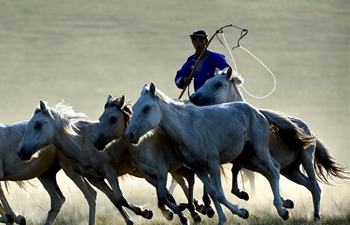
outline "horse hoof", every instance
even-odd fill
[[[288,220],[289,216],[289,212],[286,210],[284,214],[282,215],[281,216],[283,220]]]
[[[197,213],[194,217],[193,215],[192,217],[195,223],[200,223],[201,222],[201,218]]]
[[[213,209],[209,209],[211,210],[206,211],[207,216],[210,218],[212,218],[213,217],[215,213]]]
[[[20,220],[19,225],[26,225],[26,220],[23,216]]]
[[[283,203],[283,207],[285,208],[289,208],[290,209],[294,208],[294,202],[292,200],[286,199],[288,200],[284,200]]]
[[[249,196],[248,193],[244,192],[242,192],[243,196],[242,197],[243,200],[248,201],[249,200]]]
[[[143,217],[147,219],[151,219],[153,216],[153,211],[149,210],[145,210],[147,211]]]
[[[315,214],[314,217],[314,219],[312,219],[316,222],[321,220],[319,219],[321,219],[319,214]]]
[[[204,215],[206,215],[205,208],[204,210],[204,205],[202,204],[200,205],[196,205],[196,211]]]
[[[165,212],[162,212],[163,216],[169,221],[173,220],[173,214],[174,216],[173,212],[169,211]]]
[[[240,218],[247,219],[249,218],[249,214],[248,210],[241,208],[243,209],[239,209],[245,211],[243,216]]]

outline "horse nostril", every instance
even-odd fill
[[[190,99],[190,103],[191,101],[194,105],[198,100],[199,99],[195,96],[191,96]]]
[[[28,156],[25,151],[21,148],[17,153],[17,154],[20,158],[20,159],[24,160],[28,160],[29,159]]]
[[[129,135],[130,139],[133,139],[134,137],[133,133],[130,133]]]

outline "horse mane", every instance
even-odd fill
[[[175,99],[171,98],[162,92],[161,90],[157,89],[156,90],[155,95],[162,101],[167,104],[170,104],[171,103],[175,105],[184,105],[190,103],[190,101],[188,100]]]
[[[63,104],[63,101],[58,103],[53,107],[47,107],[47,108],[54,118],[55,124],[55,126],[62,130],[67,134],[75,136],[79,135],[75,132],[75,130],[73,129],[79,130],[75,124],[74,123],[74,122],[82,120],[86,118],[87,116],[83,113],[75,113],[72,106]],[[38,107],[36,111],[41,110]]]
[[[243,84],[244,82],[244,80],[242,76],[236,72],[234,70],[234,75],[232,75],[229,79],[232,83],[233,84],[235,89],[238,93],[244,102],[244,100],[243,95],[241,91],[239,86]]]

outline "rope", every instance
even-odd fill
[[[232,53],[233,49],[240,47],[242,49],[252,56],[255,59],[264,67],[268,70],[272,77],[274,81],[274,85],[272,90],[267,94],[263,96],[257,96],[250,93],[243,85],[243,84],[241,85],[243,89],[246,93],[252,97],[259,99],[262,99],[267,97],[273,93],[274,92],[277,85],[277,82],[275,76],[272,72],[265,64],[249,51],[239,44],[239,40],[243,39],[242,38],[242,33],[241,36],[237,43],[237,46],[233,48],[232,47],[232,50],[229,50],[229,53],[232,59],[235,69],[235,70],[238,74],[238,71],[236,63],[232,54]],[[227,49],[230,49],[230,48],[225,38],[224,33],[222,33],[222,36],[226,46],[227,46]],[[244,37],[245,33],[243,36]]]

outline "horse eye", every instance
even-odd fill
[[[110,119],[110,123],[115,123],[117,120],[117,118],[115,117],[111,117]]]
[[[42,125],[42,123],[38,122],[37,122],[34,127],[37,131],[38,130],[41,129]]]
[[[143,111],[146,113],[149,111],[150,111],[151,107],[152,106],[148,106],[144,107]]]
[[[216,84],[215,82],[215,87],[218,88],[219,88],[223,85],[219,82],[217,82]]]

